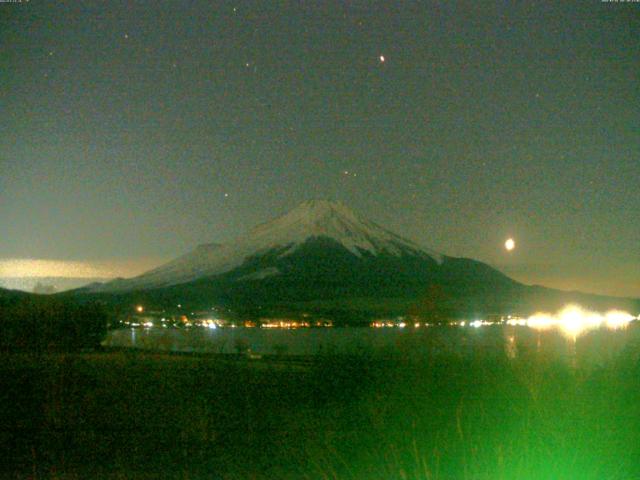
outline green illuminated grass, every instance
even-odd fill
[[[3,458],[0,475],[12,478],[115,478],[398,479],[640,479],[640,350],[635,346],[604,365],[584,370],[527,353],[511,361],[498,352],[477,353],[466,359],[453,355],[417,359],[405,358],[400,351],[352,356],[323,356],[304,364],[188,356],[120,353],[30,356],[4,355],[0,364],[0,411]]]

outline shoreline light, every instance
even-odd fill
[[[506,321],[508,325],[526,326],[539,331],[547,330],[553,328],[558,328],[566,335],[575,339],[578,335],[586,332],[604,327],[611,330],[625,329],[631,321],[632,323],[637,318],[626,312],[618,310],[611,310],[603,314],[586,310],[577,305],[568,305],[560,311],[553,315],[548,313],[542,312],[537,313],[525,319],[511,320]]]

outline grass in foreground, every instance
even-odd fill
[[[304,370],[266,362],[224,361],[217,357],[196,357],[130,353],[25,355],[4,355],[0,364],[0,439],[3,457],[0,474],[3,478],[71,478],[300,479],[640,479],[640,349],[630,349],[604,366],[581,371],[529,353],[513,361],[500,354],[478,353],[464,359],[454,355],[412,360],[395,353],[319,357]]]

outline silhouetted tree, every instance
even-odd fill
[[[429,286],[420,296],[417,301],[413,304],[409,310],[410,315],[419,317],[428,321],[438,323],[447,320],[447,296],[442,286],[435,284]]]
[[[93,303],[82,305],[51,298],[41,297],[29,297],[12,304],[0,306],[0,345],[3,350],[15,350],[44,351],[50,350],[73,351],[98,348],[107,331],[108,315],[102,306]]]

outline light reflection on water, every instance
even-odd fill
[[[333,328],[315,328],[291,330],[250,328],[222,329],[193,328],[187,329],[165,329],[159,328],[114,330],[109,334],[103,345],[115,347],[128,347],[160,351],[218,353],[234,353],[248,349],[258,354],[314,355],[325,353],[347,353],[372,352],[390,350],[406,355],[421,356],[444,354],[464,355],[478,352],[489,353],[504,352],[510,359],[534,353],[547,357],[567,358],[596,364],[605,362],[629,345],[640,346],[640,324],[634,322],[620,330],[602,328],[587,331],[576,337],[566,335],[558,329],[533,329],[526,326],[510,325],[497,325],[480,328],[467,328],[447,326],[438,326],[417,329]]]

